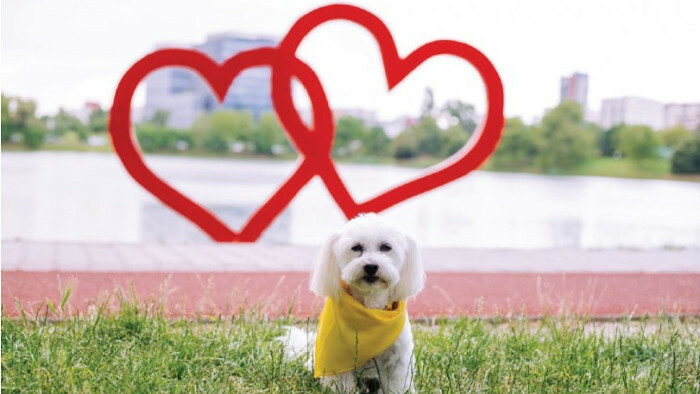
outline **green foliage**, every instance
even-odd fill
[[[416,124],[410,126],[394,139],[392,146],[392,150],[396,159],[406,159],[415,157],[421,155],[438,156],[443,150],[443,131],[439,128],[435,119],[431,117],[426,116],[421,118]]]
[[[201,115],[195,122],[193,126],[194,139],[196,146],[214,152],[222,153],[229,152],[233,143],[252,144],[254,131],[253,118],[251,112],[239,112],[228,110],[222,110],[211,113],[206,113]]]
[[[108,114],[105,110],[100,107],[93,111],[90,115],[88,125],[90,129],[95,133],[103,133],[107,132],[108,128]]]
[[[414,158],[417,157],[420,151],[420,134],[409,128],[394,138],[391,144],[391,150],[393,153],[394,158],[401,160]]]
[[[543,144],[537,140],[538,136],[533,128],[524,124],[520,118],[508,118],[501,139],[491,159],[492,166],[497,169],[527,169],[533,167],[538,156],[540,146]]]
[[[170,117],[170,115],[169,111],[160,109],[156,111],[148,122],[149,123],[164,127],[165,126],[166,126],[168,121]]]
[[[333,154],[337,156],[348,156],[356,153],[363,147],[365,139],[369,132],[363,121],[357,118],[349,116],[342,116],[337,121],[335,131],[335,136],[333,144]]]
[[[136,134],[139,145],[144,152],[172,151],[183,150],[192,147],[194,143],[192,133],[188,131],[174,129],[151,123],[145,123],[136,126]]]
[[[2,390],[9,392],[143,392],[327,393],[305,365],[309,354],[290,361],[283,357],[283,344],[273,340],[295,321],[288,317],[270,319],[267,313],[241,312],[234,315],[200,316],[201,320],[170,317],[178,308],[147,300],[130,299],[118,293],[109,299],[119,301],[118,309],[113,313],[108,305],[97,305],[97,312],[87,317],[64,317],[68,300],[65,292],[63,300],[37,311],[37,318],[26,316],[16,319],[2,315]],[[413,379],[417,393],[515,392],[578,393],[697,392],[700,382],[700,324],[697,317],[661,317],[593,323],[584,317],[546,317],[536,321],[515,317],[437,319],[430,322],[412,322],[415,343]],[[316,322],[305,320],[300,327],[312,331]],[[43,317],[63,318],[52,323]]]
[[[671,159],[671,171],[676,174],[700,174],[700,137],[696,136],[685,141],[674,153]]]
[[[269,155],[274,154],[273,149],[274,145],[288,147],[284,132],[281,127],[275,115],[271,113],[266,113],[261,115],[252,138],[254,145],[254,149],[255,153]]]
[[[652,129],[647,126],[625,126],[619,131],[617,147],[623,156],[631,159],[636,162],[640,162],[649,159],[653,159],[657,157],[658,143]]]
[[[338,119],[335,130],[335,136],[333,144],[333,156],[386,156],[389,152],[391,141],[384,131],[382,127],[377,126],[370,128],[360,119],[349,116],[343,116]]]
[[[370,128],[363,143],[364,153],[371,156],[387,156],[390,152],[391,139],[386,134],[383,128],[379,126],[375,126]]]
[[[55,135],[60,136],[64,135],[65,133],[72,132],[78,135],[81,140],[86,140],[90,131],[86,125],[82,123],[79,119],[71,115],[61,108],[58,113],[54,118],[54,127],[52,131]]]
[[[442,131],[439,127],[435,119],[431,117],[422,117],[416,125],[414,125],[409,128],[410,132],[416,132],[420,139],[419,148],[419,154],[437,156],[442,152]]]
[[[1,95],[2,115],[1,123],[2,133],[2,141],[6,143],[15,139],[24,143],[24,145],[30,149],[37,149],[43,144],[47,132],[47,128],[44,120],[36,117],[36,103],[31,100],[25,100],[20,98]]]
[[[441,156],[448,157],[452,155],[464,147],[471,135],[471,133],[465,130],[461,125],[458,124],[450,127],[442,133],[441,143],[442,145]]]
[[[659,140],[662,146],[670,148],[674,151],[678,150],[684,143],[694,137],[694,133],[682,125],[678,125],[673,127],[662,130],[658,132]]]
[[[599,146],[600,154],[605,157],[611,157],[615,156],[616,152],[619,153],[617,145],[619,140],[619,132],[624,126],[624,124],[613,126],[613,127],[599,134]]]
[[[572,101],[564,101],[544,117],[540,125],[536,129],[538,134],[539,150],[538,163],[543,170],[548,173],[555,173],[575,168],[583,164],[595,155],[595,129],[584,121],[583,112],[579,104]]]

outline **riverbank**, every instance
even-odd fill
[[[700,182],[700,175],[680,175],[671,173],[669,160],[658,159],[650,160],[640,164],[628,159],[621,159],[606,157],[598,157],[590,160],[580,167],[575,169],[553,173],[546,173],[535,167],[525,168],[501,169],[495,168],[489,160],[480,167],[481,171],[509,173],[524,173],[553,176],[594,176],[619,178],[668,180],[688,182]],[[283,161],[292,161],[296,159],[295,154],[284,154],[277,156],[259,155],[247,153],[240,153],[220,154],[202,151],[167,151],[169,152],[147,153],[151,156],[166,156],[193,158],[236,160]],[[390,165],[411,168],[426,168],[441,162],[444,158],[424,157],[402,160],[386,157],[341,157],[334,160],[339,163],[377,165]],[[20,144],[2,143],[2,152],[77,152],[110,153],[114,152],[111,145],[93,146],[82,144],[65,144],[57,143],[42,146],[39,150],[31,150]]]

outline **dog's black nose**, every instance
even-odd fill
[[[363,268],[366,274],[369,275],[375,275],[378,270],[378,265],[374,264],[368,264],[363,267]]]

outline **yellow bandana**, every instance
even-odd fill
[[[342,291],[338,301],[327,298],[319,320],[315,351],[314,377],[337,374],[360,367],[385,350],[396,340],[403,329],[406,318],[406,301],[395,302],[390,310],[367,309],[346,291]]]

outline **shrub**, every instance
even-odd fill
[[[675,151],[671,159],[671,169],[673,173],[680,174],[687,174],[692,173],[696,174],[700,173],[700,137],[696,137],[686,141],[679,149]]]

